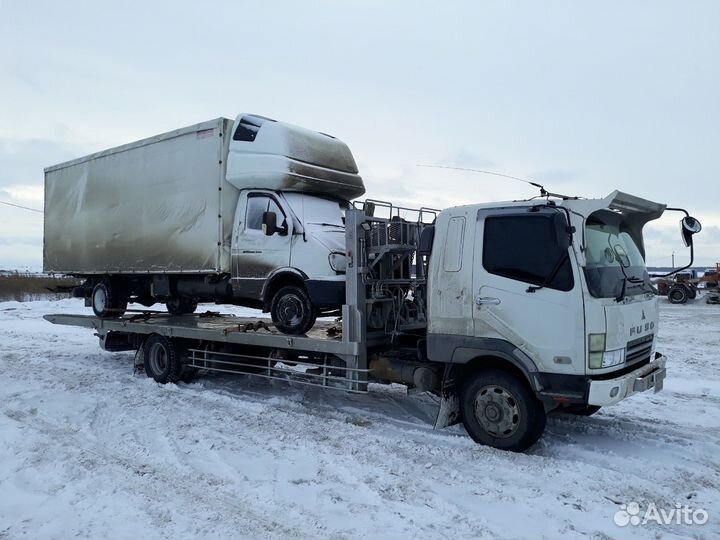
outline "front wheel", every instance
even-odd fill
[[[525,383],[509,373],[499,370],[484,370],[471,375],[464,385],[461,396],[461,412],[464,425],[472,439],[479,443],[503,450],[522,452],[534,444],[543,433],[546,422],[546,414],[542,403],[533,396]]]
[[[271,302],[271,314],[272,320],[277,329],[286,334],[295,335],[299,335],[304,334],[312,328],[316,319],[316,311],[306,291],[302,287],[292,285],[280,288],[275,294]]]

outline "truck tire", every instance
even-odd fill
[[[100,318],[121,317],[127,309],[127,299],[120,297],[111,285],[106,282],[96,283],[91,294],[91,303],[94,314]]]
[[[166,302],[166,306],[169,313],[173,315],[177,315],[190,314],[195,312],[197,308],[197,303],[190,299],[184,298],[171,298]]]
[[[271,314],[272,320],[276,328],[285,334],[296,335],[304,334],[311,329],[315,322],[316,318],[316,311],[306,291],[301,287],[293,285],[281,287],[275,294],[271,302]]]
[[[183,374],[183,367],[175,347],[171,341],[162,335],[156,334],[152,334],[144,341],[143,348],[144,368],[147,376],[152,378],[157,382],[162,384],[169,383],[175,383],[179,381]]]
[[[532,446],[542,436],[546,423],[546,414],[542,403],[538,401],[524,382],[508,372],[493,369],[480,371],[471,375],[464,384],[461,395],[460,406],[463,423],[470,437],[478,443],[509,451],[521,452]]]
[[[668,292],[668,300],[673,304],[683,304],[688,301],[689,295],[687,289],[683,286],[672,286]]]

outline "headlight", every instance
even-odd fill
[[[603,334],[588,334],[588,350],[589,354],[588,363],[590,368],[599,369],[616,365],[613,363],[608,363],[615,360],[614,354],[621,351],[605,352],[606,340],[606,334],[602,333]],[[622,350],[623,354],[623,358],[619,363],[624,362],[624,350]]]
[[[589,354],[589,367],[595,369],[599,369],[602,367],[603,359],[603,352],[593,352]]]
[[[625,362],[625,349],[617,349],[617,350],[601,352],[591,352],[589,355],[589,367],[595,369],[607,368],[621,364]]]
[[[346,273],[346,257],[344,253],[340,252],[331,252],[328,257],[329,264],[332,269],[337,272]]]

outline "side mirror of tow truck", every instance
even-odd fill
[[[702,226],[699,220],[691,216],[685,216],[681,221],[681,232],[683,241],[685,246],[688,247],[692,246],[693,242],[693,235],[698,233],[702,230]]]
[[[691,267],[694,261],[694,256],[693,235],[698,233],[702,230],[702,226],[699,220],[689,215],[689,214],[685,209],[679,208],[668,208],[666,210],[683,212],[685,216],[680,222],[682,239],[685,246],[690,248],[690,262],[684,266],[663,274],[651,274],[650,277],[663,278],[678,274],[678,273]]]

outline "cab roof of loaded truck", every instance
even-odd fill
[[[479,210],[524,207],[545,204],[549,201],[560,207],[564,207],[584,216],[588,216],[597,210],[608,209],[624,215],[641,215],[647,221],[660,217],[666,208],[665,204],[658,203],[616,190],[603,198],[588,199],[573,197],[562,198],[558,197],[538,198],[522,200],[481,203],[452,207],[445,210],[448,214]]]

